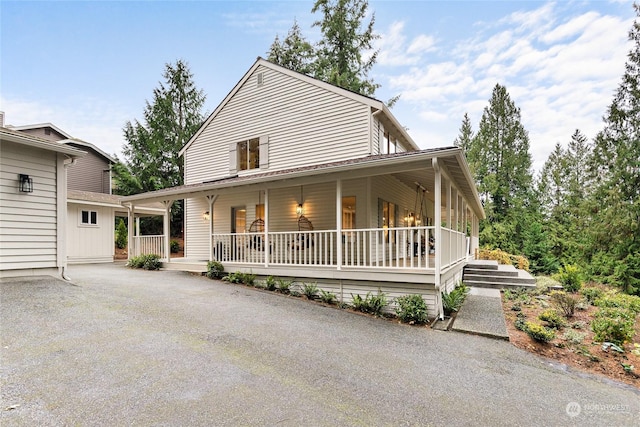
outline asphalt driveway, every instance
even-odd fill
[[[467,425],[637,425],[640,418],[640,393],[637,389],[563,369],[504,342],[470,335],[417,328],[363,316],[297,299],[177,272],[131,271],[120,265],[82,265],[69,268],[73,284],[50,278],[6,279],[0,283],[1,369],[0,425],[28,425],[210,425],[329,426],[342,425],[423,425],[444,426]]]

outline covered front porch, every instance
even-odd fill
[[[452,148],[366,157],[348,162],[338,162],[310,168],[237,176],[127,197],[133,212],[137,203],[153,201],[162,203],[168,211],[174,200],[185,198],[185,259],[178,260],[167,257],[170,231],[167,219],[163,236],[138,236],[136,244],[162,256],[166,268],[199,265],[204,269],[207,261],[219,261],[228,272],[242,271],[264,276],[270,275],[316,281],[319,287],[343,286],[345,282],[358,282],[373,290],[400,289],[432,296],[434,313],[439,314],[439,293],[452,288],[461,278],[463,268],[478,246],[478,221],[484,214],[463,155],[459,149]]]

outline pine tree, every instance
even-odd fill
[[[520,109],[515,106],[505,87],[497,84],[494,89],[488,106],[484,110],[480,123],[478,132],[475,136],[468,152],[469,163],[475,172],[475,178],[478,184],[479,190],[485,197],[486,201],[491,204],[491,216],[488,221],[502,222],[516,209],[524,208],[529,193],[532,181],[531,166],[531,156],[529,152],[529,137],[521,122]]]
[[[125,195],[171,187],[183,184],[184,174],[183,159],[178,156],[179,151],[201,125],[204,119],[202,110],[205,100],[205,96],[202,91],[197,89],[187,63],[179,59],[175,65],[165,63],[164,79],[154,91],[152,104],[146,101],[143,123],[136,120],[127,122],[123,130],[126,142],[123,147],[125,162],[118,163],[114,168],[115,180],[118,194]],[[182,216],[181,202],[176,204],[172,210],[172,229],[181,229],[180,224]]]
[[[315,77],[330,83],[367,96],[373,96],[379,85],[368,78],[368,73],[376,62],[377,56],[377,51],[365,59],[366,52],[371,51],[373,47],[371,42],[378,37],[373,31],[375,16],[373,15],[368,23],[363,22],[367,14],[368,4],[367,0],[316,0],[311,13],[319,12],[323,17],[312,25],[319,27],[323,37],[318,44]]]
[[[458,137],[454,141],[454,145],[462,148],[464,153],[467,154],[471,147],[474,136],[474,134],[471,123],[468,113],[465,113],[463,117],[462,123],[460,128]]]
[[[178,154],[182,147],[200,126],[204,119],[202,109],[205,99],[203,92],[195,87],[193,76],[185,62],[178,60],[175,65],[166,64],[163,76],[166,82],[160,82],[158,88],[154,89],[152,104],[147,101],[144,111],[144,124],[137,121],[125,123],[124,136],[127,141],[123,147],[123,151],[129,171],[138,180],[142,191],[151,191],[183,184],[183,163]]]
[[[267,58],[271,62],[283,66],[294,71],[309,75],[313,75],[315,70],[315,62],[316,58],[314,48],[303,36],[296,20],[285,38],[281,43],[277,35],[271,46]]]
[[[628,55],[624,75],[604,118],[605,127],[595,138],[591,167],[595,180],[595,190],[593,196],[595,214],[594,214],[592,250],[592,272],[596,275],[607,278],[630,292],[637,291],[637,286],[640,282],[640,239],[640,24],[636,18],[628,37],[635,44]],[[634,4],[637,19],[640,15],[640,5]]]

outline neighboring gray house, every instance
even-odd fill
[[[319,287],[337,293],[341,300],[349,301],[351,294],[384,291],[390,298],[411,293],[423,294],[432,317],[442,315],[441,293],[452,289],[478,244],[478,222],[485,214],[463,152],[457,147],[421,150],[384,103],[300,74],[259,58],[182,149],[186,185],[122,198],[134,211],[139,203],[160,202],[168,208],[174,200],[185,199],[185,259],[180,262],[165,262],[165,268],[203,269],[207,260],[221,261],[227,271],[246,271],[262,276],[292,277],[299,281],[317,282]],[[161,245],[167,248],[169,237],[167,229]]]
[[[31,275],[63,275],[67,264],[67,241],[66,237],[67,219],[66,195],[67,191],[66,169],[86,153],[76,148],[47,140],[31,134],[11,130],[0,126],[0,277],[7,277]]]

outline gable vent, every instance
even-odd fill
[[[263,85],[264,83],[264,74],[265,73],[261,72],[257,74],[257,86],[259,87]]]

